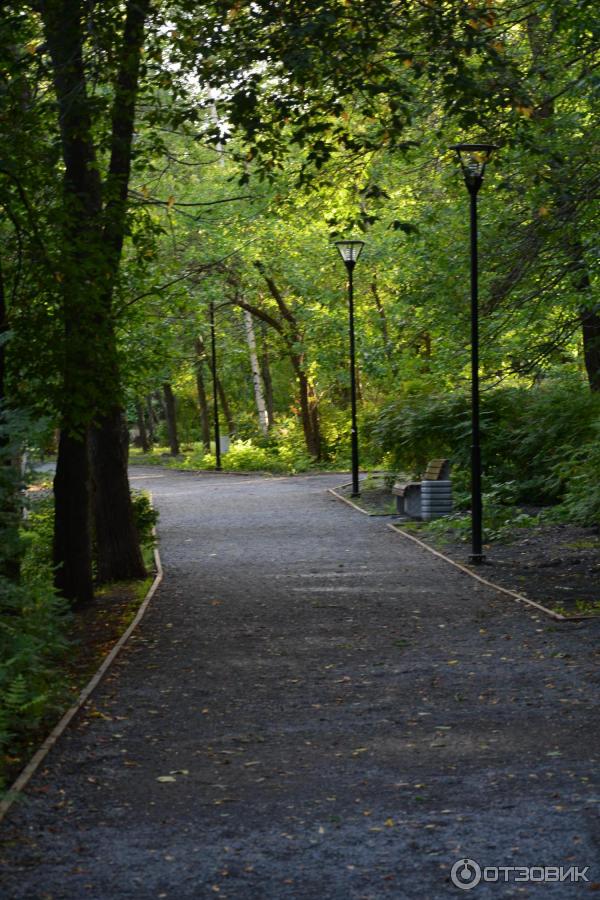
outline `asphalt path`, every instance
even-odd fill
[[[160,513],[159,534],[165,578],[136,634],[89,704],[70,727],[3,825],[2,900],[65,900],[131,898],[262,900],[365,900],[416,898],[584,897],[600,886],[598,759],[599,622],[559,624],[498,595],[387,529],[384,519],[363,517],[325,492],[340,476],[281,478],[204,475],[135,468],[132,483],[151,490]],[[482,869],[482,881],[468,893],[451,882],[452,866],[467,857]],[[474,878],[478,869],[461,866],[457,877]],[[554,883],[525,881],[544,876]]]

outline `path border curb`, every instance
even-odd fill
[[[516,602],[533,607],[556,621],[565,622],[574,620],[550,609],[516,592],[498,585],[480,576],[464,565],[459,563],[407,532],[391,523],[387,523],[387,527],[400,536],[412,541],[432,554],[440,558],[484,585],[498,592],[510,597]]]
[[[358,505],[348,498],[339,493],[337,489],[333,488],[326,488],[327,492],[332,494],[340,500],[361,513],[370,517],[376,518],[377,517],[383,517],[369,512]],[[351,482],[339,485],[339,489],[346,487],[351,486]]]
[[[0,824],[16,800],[24,790],[46,757],[102,680],[142,619],[155,593],[162,581],[164,573],[158,548],[154,546],[153,552],[156,569],[155,577],[133,620],[105,658],[96,672],[81,691],[75,703],[66,711],[8,790],[0,803]]]
[[[497,592],[509,597],[515,602],[532,607],[555,621],[563,623],[598,620],[599,616],[578,615],[566,616],[530,599],[519,593],[503,587],[482,577],[463,564],[457,562],[395,524],[388,521],[387,527],[395,533],[411,541],[479,582]],[[327,491],[346,504],[365,515],[374,518],[378,518],[360,507],[351,500],[343,496],[335,488],[328,488]],[[349,483],[340,485],[337,488],[347,487]]]

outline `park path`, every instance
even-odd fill
[[[111,900],[119,898],[186,900],[368,900],[464,896],[450,881],[451,867],[458,858],[470,857],[482,866],[588,865],[590,882],[600,882],[598,843],[598,622],[558,625],[500,597],[385,528],[385,519],[363,517],[325,492],[340,476],[274,478],[222,476],[135,469],[132,485],[151,489],[160,512],[160,542],[165,578],[136,634],[86,710],[69,729],[4,825],[2,900]],[[481,884],[471,894],[478,898],[587,896],[588,884]]]

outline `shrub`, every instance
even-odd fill
[[[481,402],[481,440],[486,489],[498,490],[504,494],[503,502],[553,503],[568,494],[570,479],[580,476],[580,485],[590,484],[591,469],[583,464],[591,448],[596,445],[598,424],[600,420],[600,398],[577,378],[564,376],[550,379],[532,387],[502,387],[482,393]],[[430,457],[449,457],[458,469],[468,469],[471,431],[469,397],[459,391],[441,396],[413,392],[386,407],[373,427],[373,432],[397,469],[416,474],[422,471]]]
[[[151,503],[150,495],[145,491],[132,491],[131,496],[134,519],[139,539],[142,545],[150,544],[154,544],[153,530],[158,520],[158,512],[154,508]]]
[[[66,677],[60,666],[70,646],[68,636],[71,620],[68,603],[57,596],[52,585],[53,575],[51,556],[53,507],[51,498],[46,497],[33,504],[22,532],[22,547],[21,580],[18,584],[0,576],[0,757],[5,758],[15,753],[36,734],[42,724],[54,717],[62,707],[68,690]],[[0,785],[5,776],[0,765]]]
[[[593,525],[600,526],[600,481],[598,477],[600,470],[600,422],[595,429],[596,438],[591,442],[579,448],[573,450],[567,458],[556,465],[556,477],[562,480],[566,485],[564,498],[558,512],[567,516],[570,520],[582,525]]]
[[[287,466],[279,457],[276,451],[257,446],[250,440],[239,440],[232,443],[228,451],[222,458],[222,464],[224,468],[236,471],[248,471],[265,470],[277,472],[287,472]]]

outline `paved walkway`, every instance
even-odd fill
[[[166,577],[134,639],[94,697],[94,705],[65,735],[6,822],[2,898],[46,900],[137,898],[260,900],[367,900],[467,896],[449,881],[453,862],[467,856],[483,866],[590,866],[589,881],[600,882],[598,843],[598,623],[558,625],[494,594],[387,530],[385,520],[363,517],[324,492],[340,477],[273,478],[210,476],[135,469],[133,484],[151,489],[161,513],[160,538]],[[588,884],[479,884],[470,897],[587,897]]]

